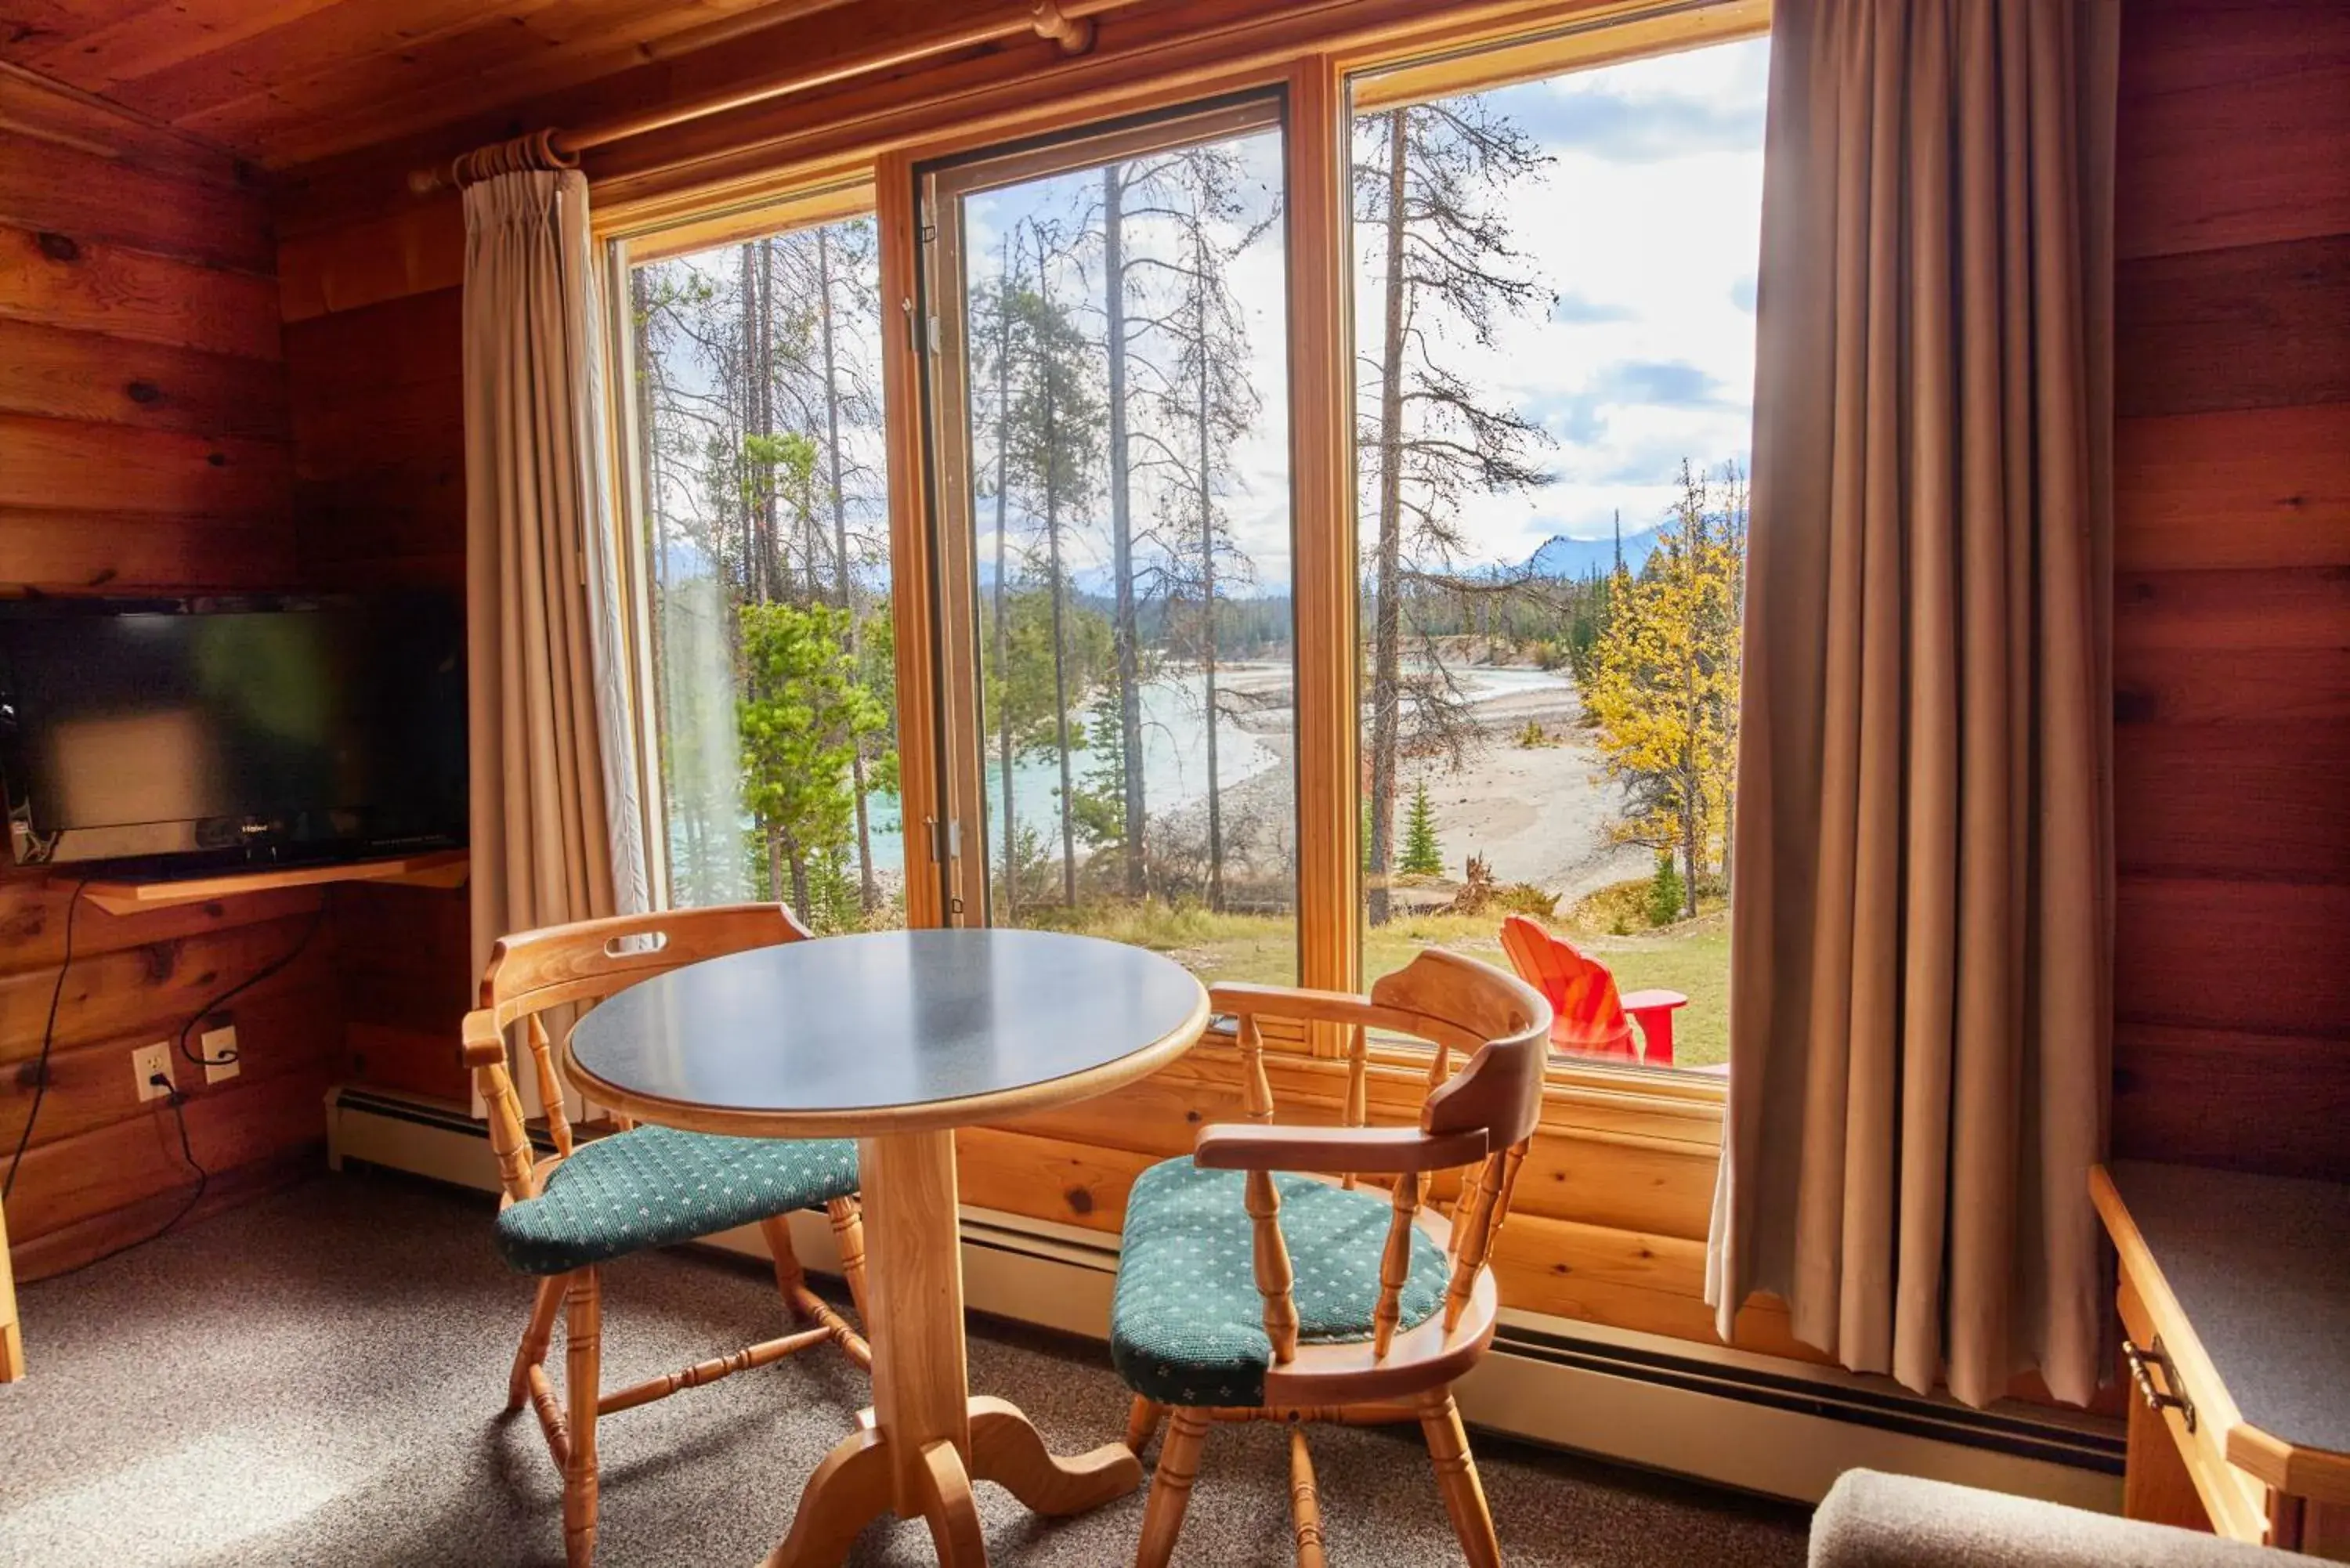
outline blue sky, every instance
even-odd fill
[[[1465,504],[1465,531],[1482,559],[1520,562],[1553,534],[1590,540],[1609,536],[1618,510],[1627,535],[1654,524],[1670,502],[1681,457],[1710,466],[1746,459],[1751,438],[1755,257],[1758,254],[1765,38],[1632,61],[1503,89],[1488,97],[1553,159],[1509,203],[1517,242],[1559,296],[1547,319],[1508,326],[1491,350],[1457,338],[1446,348],[1461,372],[1546,428],[1555,443],[1543,460],[1554,482],[1533,493],[1473,497]]]

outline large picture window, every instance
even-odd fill
[[[1085,930],[1172,952],[1207,979],[1364,983],[1439,944],[1563,986],[1562,1059],[1719,1072],[1727,1055],[1727,932],[1767,39],[1759,6],[1733,3],[1330,70],[1347,115],[1291,125],[1299,73],[1201,103],[893,165],[895,189],[812,187],[760,220],[722,211],[627,244],[629,409],[660,876],[673,904],[780,897],[824,932],[940,919]],[[1342,192],[1301,250],[1291,187],[1318,168]],[[1354,504],[1295,506],[1352,473]],[[1534,958],[1503,940],[1513,918],[1539,929]]]

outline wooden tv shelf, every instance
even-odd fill
[[[94,877],[83,887],[84,897],[109,914],[129,915],[189,903],[298,887],[361,881],[434,888],[452,888],[463,884],[468,873],[468,855],[464,849],[449,849],[408,856],[149,879]],[[80,877],[53,872],[51,885],[70,888],[80,882]]]

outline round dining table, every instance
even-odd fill
[[[1208,1022],[1207,993],[1194,976],[1163,956],[1099,939],[1052,932],[966,929],[858,934],[764,947],[679,967],[613,994],[578,1022],[563,1048],[570,1078],[587,1096],[643,1121],[715,1134],[786,1138],[853,1137],[858,1141],[864,1222],[873,1406],[809,1477],[789,1531],[766,1561],[771,1568],[841,1563],[858,1531],[886,1511],[927,1521],[941,1563],[957,1568],[987,1561],[972,1483],[993,1480],[1042,1514],[1076,1513],[1133,1490],[1143,1480],[1139,1459],[1116,1441],[1072,1459],[1055,1456],[1016,1407],[968,1390],[954,1128],[1088,1098],[1149,1074],[1191,1047]]]

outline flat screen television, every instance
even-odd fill
[[[13,852],[19,865],[129,857],[208,866],[283,864],[411,852],[463,844],[467,827],[466,697],[462,611],[447,595],[401,594],[317,598],[37,601],[0,604],[0,763]]]

